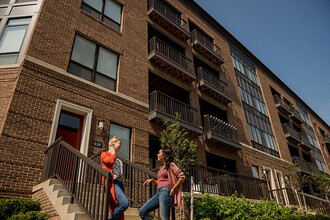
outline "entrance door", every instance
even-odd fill
[[[82,133],[82,129],[84,116],[79,115],[74,113],[63,110],[61,110],[60,115],[59,122],[57,128],[56,136],[55,140],[62,136],[64,141],[79,151],[80,151],[81,137]]]

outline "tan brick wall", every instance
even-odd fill
[[[14,92],[18,77],[19,67],[14,67],[16,68],[6,68],[0,69],[0,120],[0,135],[1,135],[4,123],[5,123],[6,118],[10,104],[12,96]]]
[[[41,204],[41,208],[42,208],[41,212],[44,213],[48,214],[50,218],[48,219],[51,220],[61,220],[61,219],[54,207],[50,201],[48,197],[44,191],[45,190],[41,189],[32,194],[32,199],[35,200],[40,200]]]

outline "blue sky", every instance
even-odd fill
[[[330,0],[194,0],[225,28],[287,85],[330,126]]]

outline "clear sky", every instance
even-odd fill
[[[309,106],[330,126],[330,0],[194,0],[239,41],[300,97]]]

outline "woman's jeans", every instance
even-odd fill
[[[129,203],[125,195],[125,190],[124,185],[122,181],[114,180],[115,198],[117,201],[119,205],[119,206],[115,208],[110,218],[110,220],[117,220],[127,209],[129,205]]]
[[[160,213],[162,220],[169,220],[170,218],[170,211],[173,201],[174,197],[170,195],[170,193],[171,189],[167,187],[163,187],[159,188],[155,196],[154,196],[149,200],[144,205],[140,210],[139,212],[139,216],[144,220],[151,220],[151,218],[146,214],[158,208],[159,207],[160,209]]]

